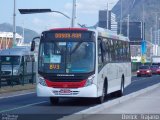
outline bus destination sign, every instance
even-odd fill
[[[55,39],[81,39],[82,37],[82,33],[55,33],[54,36]]]
[[[45,42],[47,40],[51,41],[56,40],[62,40],[66,41],[67,40],[74,40],[72,41],[77,40],[83,40],[81,41],[86,40],[88,41],[89,39],[89,41],[93,39],[93,32],[88,31],[82,32],[76,31],[72,32],[68,31],[63,32],[65,31],[60,32],[62,31],[58,31],[54,32],[46,32],[44,36],[45,38]]]

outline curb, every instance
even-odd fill
[[[153,90],[158,87],[160,87],[160,83],[155,85],[154,85],[150,87],[148,87],[137,92],[135,92],[126,96],[125,96],[118,98],[115,99],[99,105],[92,107],[91,107],[87,109],[73,114],[68,116],[64,116],[63,118],[59,119],[60,120],[82,120],[87,118],[92,115],[104,110],[115,105],[119,104],[131,99],[136,97],[140,95],[148,92]]]

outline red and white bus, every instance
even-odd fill
[[[125,37],[116,35],[111,32],[101,28],[92,29],[82,28],[60,28],[42,32],[40,39],[38,61],[38,67],[37,90],[37,95],[40,97],[50,97],[50,103],[55,104],[59,102],[59,98],[66,97],[74,97],[95,98],[99,103],[103,102],[106,95],[113,92],[117,92],[119,96],[123,95],[124,88],[131,83],[131,66],[130,53],[129,40]],[[34,49],[34,41],[31,47]]]

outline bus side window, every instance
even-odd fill
[[[103,60],[102,57],[103,59],[102,50],[102,42],[100,38],[98,40],[98,71],[100,71],[103,66]]]
[[[103,61],[104,63],[108,63],[110,60],[110,55],[109,51],[110,53],[109,48],[109,40],[105,38],[104,37],[102,44],[102,49],[103,47],[102,51],[103,57]]]

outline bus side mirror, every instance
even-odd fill
[[[35,43],[36,45],[35,41],[36,39],[40,39],[40,37],[34,37],[31,44],[31,51],[34,51],[35,49]]]
[[[35,41],[33,40],[31,44],[31,51],[34,51],[35,49]]]

